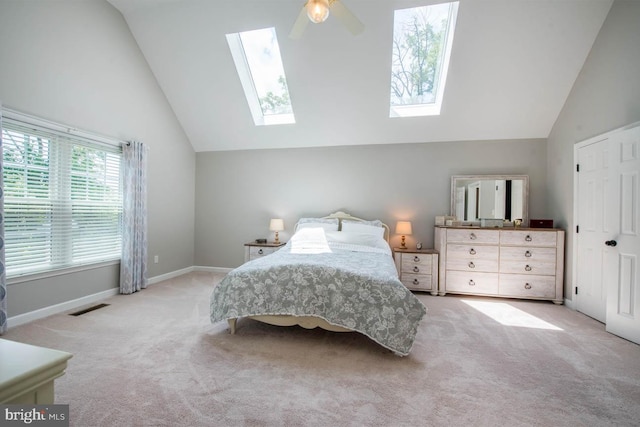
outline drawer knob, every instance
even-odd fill
[[[528,290],[532,288],[531,284],[527,283],[524,285],[524,288]]]
[[[414,262],[420,262],[420,258],[418,256],[414,256]]]
[[[477,235],[476,237],[475,233],[470,233],[470,236],[469,236],[471,240],[475,240],[477,239]]]
[[[476,254],[476,250],[472,248],[471,248],[469,252],[471,255],[475,255]]]
[[[530,242],[532,241],[532,237],[530,235],[526,235],[525,240],[525,241]]]
[[[528,265],[525,266],[525,271],[531,271],[532,269],[532,267]]]
[[[413,283],[415,285],[419,285],[419,280],[414,278]]]
[[[469,280],[469,286],[475,286],[475,281],[473,280]]]
[[[473,262],[469,262],[468,266],[470,267],[468,268],[475,268],[475,264]]]
[[[264,253],[263,250],[264,249],[259,249],[258,252],[258,254],[262,255]]]
[[[417,273],[420,271],[418,267],[416,266],[414,266],[413,271]]]
[[[531,257],[532,255],[532,254],[528,249],[525,253],[525,257]]]

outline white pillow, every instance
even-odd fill
[[[350,232],[370,234],[384,239],[385,228],[379,226],[375,226],[362,223],[354,222],[342,222],[342,232]]]
[[[327,232],[326,235],[327,240],[333,242],[350,244],[370,246],[377,247],[381,239],[380,237],[369,233],[350,232],[339,231],[341,232]]]
[[[322,228],[326,231],[338,231],[339,223],[337,218],[300,218],[297,224],[296,230],[307,228]]]
[[[346,219],[341,221],[343,222],[341,223],[364,224],[379,227],[383,227],[383,225],[382,221],[378,220],[359,220],[361,221],[351,220]]]

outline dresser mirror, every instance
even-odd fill
[[[521,220],[523,225],[528,225],[528,175],[454,175],[451,181],[451,215],[455,217],[455,221],[474,224],[484,219],[498,219],[513,222]]]

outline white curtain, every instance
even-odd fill
[[[120,294],[130,294],[147,287],[147,155],[147,147],[140,142],[132,141],[123,147],[123,222],[122,253],[120,275]]]
[[[0,335],[7,331],[7,298],[6,279],[5,256],[4,233],[4,196],[3,173],[3,149],[1,131],[0,134]],[[2,115],[0,111],[0,131],[2,127]],[[2,106],[0,103],[0,110]]]

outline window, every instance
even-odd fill
[[[46,127],[42,126],[43,121],[36,124],[18,114],[9,113],[2,121],[2,127],[6,265],[8,278],[29,274],[45,272],[87,264],[119,259],[121,254],[122,187],[120,169],[122,147],[97,142],[55,126]]]
[[[458,7],[458,2],[453,2],[407,9],[395,10],[394,17],[394,28],[392,49],[390,117],[402,117],[439,115],[442,103]]]
[[[287,124],[296,123],[290,98],[276,34],[274,27],[258,30],[228,34],[226,36],[236,67],[255,125],[264,125]]]

